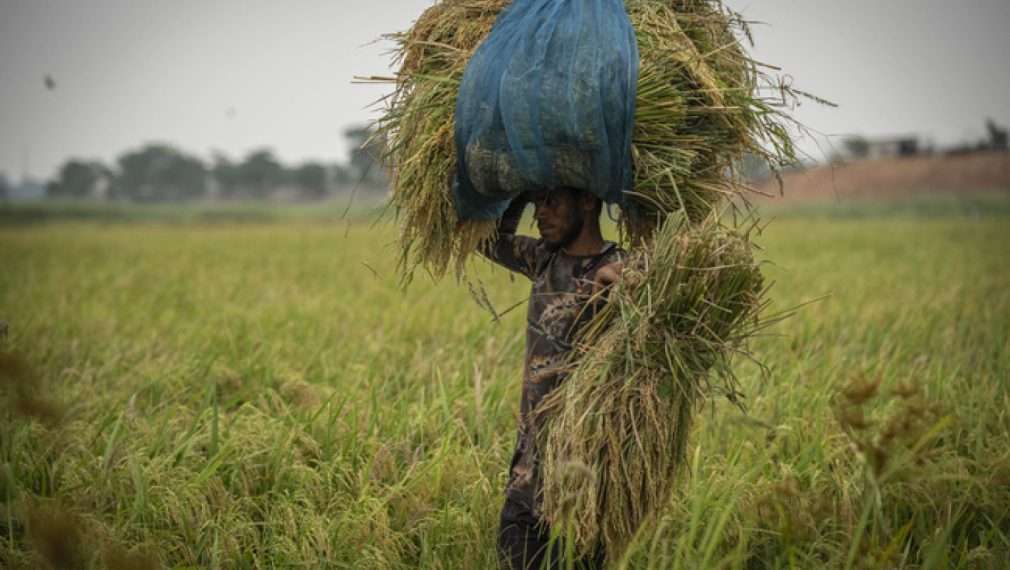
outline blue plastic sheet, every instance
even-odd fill
[[[454,198],[459,219],[485,220],[498,218],[513,198],[525,190],[566,186],[589,190],[608,203],[625,204],[625,191],[632,188],[631,140],[634,121],[639,56],[635,36],[622,0],[516,0],[499,14],[487,39],[474,52],[463,75],[455,110],[455,134],[459,171]]]

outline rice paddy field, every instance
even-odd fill
[[[466,283],[428,281],[420,272],[406,289],[399,280],[392,222],[328,213],[196,216],[162,211],[160,215],[0,215],[0,342],[0,566],[7,568],[494,568],[498,513],[516,429],[528,282],[476,261]],[[1006,568],[1010,566],[1010,223],[1003,206],[992,217],[859,206],[846,216],[816,211],[770,212],[759,242],[774,313],[785,317],[751,345],[752,360],[736,361],[746,409],[713,398],[700,410],[690,438],[689,463],[660,519],[646,526],[612,568]]]

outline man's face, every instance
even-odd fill
[[[557,251],[573,243],[582,231],[584,222],[576,191],[565,189],[558,189],[534,194],[531,198],[535,206],[534,218],[537,223],[538,229],[548,249],[552,251]]]

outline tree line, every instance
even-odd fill
[[[378,165],[375,145],[362,148],[372,135],[370,128],[354,128],[344,132],[352,149],[347,163],[308,161],[291,167],[283,165],[270,149],[254,150],[238,161],[216,152],[208,162],[168,144],[149,144],[121,154],[112,166],[93,160],[69,159],[60,168],[55,179],[46,184],[46,195],[57,197],[104,199],[124,199],[142,203],[216,199],[267,199],[280,195],[290,199],[322,199],[341,187],[356,186],[363,189],[380,190],[386,187],[386,174]]]

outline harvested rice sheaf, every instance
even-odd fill
[[[590,553],[601,540],[612,558],[620,555],[636,531],[668,502],[683,465],[694,411],[702,396],[711,392],[710,377],[720,376],[729,395],[735,394],[729,358],[742,349],[742,343],[762,326],[759,316],[764,304],[764,282],[748,236],[722,226],[714,213],[701,222],[691,222],[683,215],[672,214],[657,230],[651,247],[629,261],[622,283],[611,292],[606,306],[584,330],[569,378],[543,402],[539,411],[545,419],[540,445],[543,477],[544,516],[555,528],[563,528],[581,551]]]
[[[747,55],[738,36],[746,35],[746,24],[719,2],[708,0],[626,0],[625,4],[639,44],[640,62],[635,128],[633,137],[634,185],[631,201],[621,213],[623,241],[633,247],[648,243],[658,222],[671,212],[683,210],[696,221],[730,197],[741,194],[741,159],[747,153],[763,158],[772,168],[794,161],[794,148],[786,130],[792,121],[775,106],[781,95],[764,97],[758,92],[774,84]],[[400,268],[407,279],[421,266],[437,279],[443,276],[452,261],[460,272],[478,243],[494,233],[493,221],[457,223],[451,192],[451,178],[457,167],[454,134],[455,103],[462,75],[473,51],[489,33],[499,12],[511,3],[507,0],[442,0],[424,12],[409,31],[394,36],[398,45],[396,56],[400,67],[383,116],[378,120],[379,138],[384,143],[383,160],[391,172],[391,198],[399,225]]]

